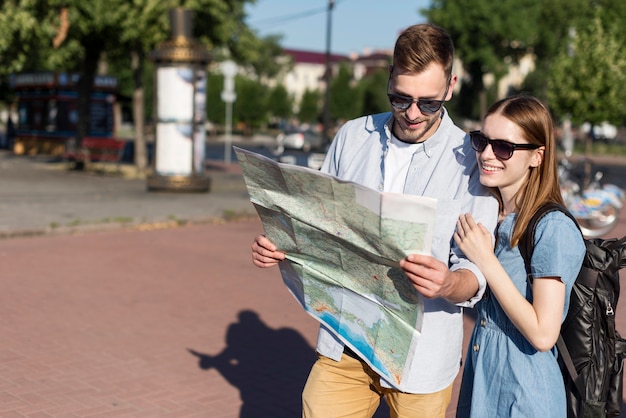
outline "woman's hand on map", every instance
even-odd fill
[[[286,258],[285,253],[277,250],[275,244],[263,235],[257,235],[252,245],[252,253],[253,263],[255,266],[264,268],[276,266],[278,263]]]
[[[479,267],[481,270],[497,261],[495,260],[493,240],[491,233],[480,223],[476,223],[471,214],[461,214],[457,222],[457,227],[454,236],[455,241],[466,257]]]

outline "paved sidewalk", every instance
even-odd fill
[[[204,223],[250,215],[255,213],[248,196],[237,161],[228,164],[216,161],[209,162],[206,173],[212,180],[211,191],[204,193],[148,192],[145,179],[133,176],[134,166],[123,165],[118,173],[114,164],[95,166],[87,171],[70,171],[65,163],[42,156],[16,156],[5,150],[0,150],[0,238],[8,237],[76,233],[121,228],[150,228],[195,223]]]
[[[283,285],[277,269],[257,269],[250,261],[250,246],[253,236],[261,231],[236,164],[211,163],[209,171],[214,187],[209,194],[146,192],[144,180],[65,171],[41,158],[17,157],[0,153],[0,235],[0,276],[2,280],[0,302],[0,417],[130,417],[287,418],[300,416],[300,394],[314,357],[317,323],[302,310]],[[626,331],[626,297],[617,309],[618,329]],[[626,235],[625,212],[612,236]],[[448,417],[454,417],[458,379]],[[466,320],[466,341],[473,322],[468,316]],[[375,418],[386,417],[384,405]],[[247,219],[234,219],[243,214],[253,215]]]

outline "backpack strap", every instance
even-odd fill
[[[548,212],[559,211],[567,215],[578,227],[578,223],[571,213],[566,208],[559,204],[554,202],[547,202],[539,208],[530,220],[526,230],[519,241],[518,246],[526,267],[527,274],[530,274],[531,270],[530,263],[534,249],[535,230],[538,223]]]
[[[577,221],[569,211],[560,204],[553,202],[548,202],[541,206],[532,217],[526,230],[519,241],[518,245],[521,255],[524,260],[527,274],[530,281],[532,281],[530,264],[534,247],[535,232],[536,226],[542,217],[550,212],[559,211],[566,215],[578,226]],[[556,345],[562,360],[579,394],[584,398],[584,388],[580,382],[578,373],[560,332]]]

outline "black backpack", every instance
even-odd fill
[[[571,293],[569,309],[562,325],[557,345],[559,355],[558,359],[564,379],[568,406],[567,417],[614,417],[620,415],[622,405],[623,379],[623,359],[626,355],[626,340],[622,339],[615,327],[615,311],[620,293],[619,270],[626,266],[626,236],[619,239],[585,239],[586,254]],[[533,253],[535,227],[541,217],[549,212],[557,210],[567,215],[576,223],[575,218],[563,207],[555,203],[547,203],[539,209],[531,219],[525,234],[520,240],[519,248],[526,265],[526,270],[530,275],[530,261]]]

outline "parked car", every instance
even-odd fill
[[[598,141],[607,142],[615,140],[617,137],[617,127],[605,121],[598,125],[594,125],[592,132],[593,133],[592,138]],[[589,134],[591,128],[591,124],[587,122],[582,125],[582,129],[585,134]]]
[[[324,139],[321,133],[311,129],[298,129],[294,130],[287,130],[278,134],[276,139],[279,149],[291,149],[302,150],[306,152],[313,150],[320,150],[324,148]]]

